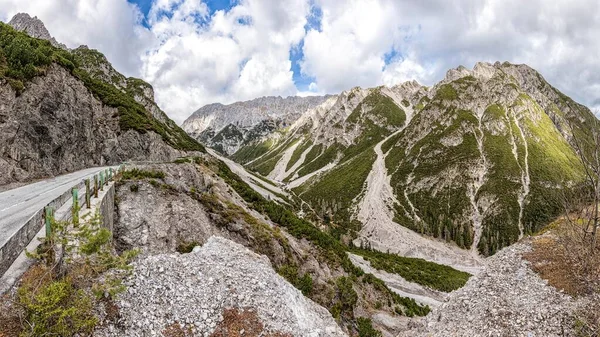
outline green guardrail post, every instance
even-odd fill
[[[105,169],[104,172],[105,178],[105,182],[104,180],[105,185],[107,185],[109,181],[109,173],[108,169]]]
[[[109,170],[109,172],[110,180],[112,181],[114,177],[113,170],[112,166]]]
[[[90,184],[90,180],[88,177],[85,181],[86,192],[85,199],[86,205],[86,209],[90,209],[91,207],[91,195]]]
[[[94,175],[94,197],[97,198],[98,198],[98,190],[99,186],[98,175]]]
[[[52,227],[51,225],[53,220],[54,214],[54,209],[50,206],[46,206],[45,209],[45,214],[44,218],[45,224],[46,238],[50,237],[52,233]]]
[[[99,184],[99,190],[101,191],[103,190],[104,180],[104,176],[102,170],[99,174],[100,179]]]
[[[72,220],[74,225],[78,227],[79,221],[79,206],[78,193],[78,189],[74,188],[72,190],[73,201],[72,210]]]

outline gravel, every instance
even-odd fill
[[[222,314],[228,308],[254,309],[264,325],[265,332],[275,332],[288,333],[294,336],[346,336],[341,330],[328,311],[303,296],[301,292],[275,273],[266,257],[261,256],[236,243],[220,237],[213,236],[201,247],[196,247],[191,254],[168,254],[149,256],[134,264],[133,275],[125,282],[129,289],[115,302],[120,309],[121,320],[115,325],[105,326],[95,336],[161,336],[166,327],[178,323],[185,329],[191,329],[195,336],[209,336],[223,319]]]
[[[571,297],[550,286],[528,267],[527,263],[520,256],[531,249],[527,243],[518,243],[504,249],[486,261],[486,267],[476,276],[472,277],[464,287],[450,294],[446,302],[432,311],[418,327],[399,336],[515,336],[534,337],[571,336],[569,312],[572,312],[573,301]]]

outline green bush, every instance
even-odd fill
[[[24,307],[26,327],[20,336],[65,336],[90,335],[98,321],[93,312],[92,298],[80,289],[76,289],[68,278],[57,281],[53,281],[38,287],[36,282],[22,285],[18,291],[18,302]]]
[[[358,296],[356,292],[353,288],[353,283],[350,277],[340,277],[336,280],[337,294],[343,309],[344,310],[352,311],[358,299]]]
[[[362,317],[359,317],[357,320],[359,337],[381,337],[382,333],[373,328],[371,319]]]
[[[176,251],[182,254],[191,253],[196,246],[202,246],[196,241],[183,241],[179,243],[176,249]]]
[[[298,269],[297,265],[284,265],[277,270],[278,273],[303,293],[303,295],[308,296],[311,294],[313,287],[313,282],[312,278],[310,274],[306,273],[302,276],[299,276]]]
[[[165,173],[161,171],[155,170],[144,170],[136,168],[131,169],[123,171],[122,174],[122,180],[131,180],[152,179],[165,179]]]

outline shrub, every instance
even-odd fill
[[[54,280],[25,277],[18,291],[17,296],[18,301],[25,311],[25,329],[20,336],[64,336],[89,335],[97,323],[97,319],[93,313],[92,298],[80,289],[76,289],[69,278]],[[51,273],[48,269],[38,266],[43,273]]]
[[[155,170],[143,170],[136,168],[131,169],[123,171],[122,174],[122,180],[137,180],[150,178],[157,179],[165,179],[165,173],[161,171]]]
[[[179,243],[176,249],[176,251],[182,254],[189,253],[191,253],[196,246],[201,246],[200,242],[194,241],[186,242],[188,241],[183,241]]]
[[[362,317],[359,317],[357,320],[359,337],[380,337],[382,336],[381,332],[380,332],[373,328],[371,319]]]
[[[303,295],[307,296],[311,294],[313,287],[313,281],[311,276],[309,273],[305,273],[303,276],[299,276],[298,271],[298,267],[295,265],[284,265],[277,270],[278,273],[303,293]]]
[[[337,297],[341,305],[342,312],[347,312],[352,313],[355,305],[358,299],[358,296],[356,292],[353,288],[353,283],[350,277],[339,277],[336,281]]]
[[[417,258],[404,257],[394,254],[355,248],[352,252],[362,256],[369,262],[373,268],[397,274],[401,276],[408,281],[413,282],[438,290],[449,292],[460,288],[465,285],[471,275],[468,273],[460,271],[448,266],[438,264]]]

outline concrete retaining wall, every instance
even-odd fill
[[[37,211],[3,247],[0,247],[0,275],[4,274],[23,251],[28,244],[34,239],[36,235],[45,224],[44,219],[44,207],[41,210]],[[98,200],[94,200],[93,209],[95,204],[99,204],[100,215],[102,216],[104,226],[112,231],[113,227],[114,209],[114,183],[110,183],[108,186],[104,186],[104,192],[100,192]],[[72,205],[72,195],[71,188],[63,194],[46,205],[58,210],[66,204]],[[85,208],[85,184],[83,181],[72,188],[79,189],[79,204],[80,208]],[[56,219],[62,221],[71,219],[72,215],[70,210],[72,206],[69,206],[66,211],[56,213]]]

